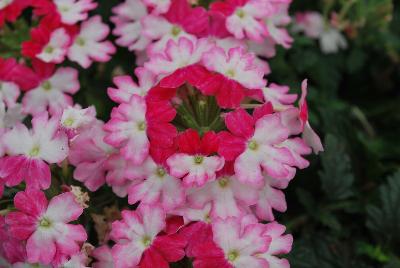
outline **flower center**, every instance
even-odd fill
[[[74,121],[74,119],[72,118],[67,118],[63,123],[64,126],[71,127],[73,125]]]
[[[246,14],[245,13],[243,9],[238,9],[236,10],[236,14],[240,19],[241,17],[241,19],[245,17]]]
[[[235,70],[231,69],[230,69],[226,71],[226,74],[227,76],[232,78],[235,77]]]
[[[70,7],[66,6],[60,6],[59,8],[60,12],[66,12],[70,11]]]
[[[40,227],[47,228],[49,228],[52,224],[50,220],[46,218],[42,218],[39,223]]]
[[[51,83],[48,81],[46,81],[42,83],[42,88],[47,91],[49,91],[52,87]]]
[[[194,159],[194,163],[198,165],[202,163],[204,159],[204,157],[199,155],[197,156],[195,156]]]
[[[236,260],[239,255],[238,251],[234,250],[231,250],[228,254],[228,260],[232,262]]]
[[[137,129],[140,131],[144,131],[146,128],[146,123],[142,121],[142,122],[137,123]]]
[[[219,186],[222,188],[224,188],[228,186],[229,182],[230,181],[226,178],[222,178],[218,180]]]
[[[38,156],[40,151],[40,148],[38,146],[34,146],[29,153],[29,156],[34,157]]]
[[[166,172],[164,168],[160,167],[158,169],[157,167],[156,173],[159,178],[163,178],[165,176]]]
[[[81,37],[77,37],[75,41],[76,44],[80,46],[84,46],[85,44],[85,40]]]
[[[181,32],[182,31],[180,27],[175,25],[174,25],[171,30],[171,34],[175,37],[177,37]]]
[[[205,222],[210,223],[211,223],[211,218],[209,213],[207,213],[206,215],[205,213],[204,220]]]
[[[249,149],[254,151],[257,150],[258,146],[257,142],[253,140],[252,140],[248,143],[248,147]]]
[[[142,238],[142,242],[145,247],[146,247],[150,246],[151,242],[151,238],[149,236],[145,236]]]
[[[44,50],[45,53],[50,54],[54,51],[54,48],[51,46],[50,45],[46,46],[46,48]]]

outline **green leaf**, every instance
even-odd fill
[[[371,205],[367,206],[367,213],[368,217],[367,222],[367,227],[373,232],[377,239],[383,243],[386,243],[399,246],[400,240],[400,233],[399,231],[400,223],[400,169],[392,176],[388,178],[387,183],[379,187],[380,201],[381,201],[379,206]]]
[[[328,135],[325,140],[325,152],[321,156],[323,170],[319,172],[322,188],[326,195],[329,200],[336,201],[346,199],[353,196],[354,193],[352,188],[354,180],[354,177],[351,170],[351,165],[349,157],[345,151],[344,144],[339,141],[335,136]]]

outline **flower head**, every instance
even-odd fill
[[[76,203],[75,198],[72,193],[64,193],[55,197],[48,202],[43,192],[36,190],[27,190],[22,192],[17,193],[14,200],[14,204],[18,211],[9,213],[6,218],[6,223],[10,226],[9,230],[12,235],[18,239],[27,241],[26,246],[27,258],[30,263],[38,263],[49,264],[55,259],[56,253],[59,254],[70,256],[76,253],[80,250],[80,244],[88,238],[83,226],[68,224],[69,222],[77,220],[83,211],[82,207]]]

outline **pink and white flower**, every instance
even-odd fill
[[[262,90],[265,102],[270,102],[275,110],[278,111],[284,110],[288,108],[293,107],[292,103],[293,104],[297,98],[297,95],[288,93],[289,92],[289,88],[288,86],[280,85],[273,83],[271,83],[268,87],[264,87]]]
[[[58,25],[60,24],[73,25],[88,18],[88,12],[96,8],[98,4],[93,0],[56,0],[52,1],[50,0],[36,0],[32,2],[34,9],[34,14],[38,16],[44,16],[41,23],[47,24],[51,24]]]
[[[111,250],[107,245],[105,245],[95,249],[92,253],[91,256],[95,258],[96,260],[97,261],[92,264],[93,268],[107,268],[114,267],[114,262]]]
[[[237,0],[230,0],[223,2],[217,2],[211,5],[211,10],[213,11],[220,12],[226,16],[226,29],[238,39],[242,39],[246,37],[253,40],[261,42],[266,33],[266,28],[262,20],[273,11],[270,1],[256,0],[243,1]]]
[[[223,156],[228,160],[235,160],[234,166],[236,175],[241,182],[259,187],[263,185],[263,180],[262,169],[270,176],[276,178],[285,178],[294,176],[296,170],[292,166],[296,164],[290,150],[280,145],[287,140],[290,134],[288,129],[282,125],[279,114],[267,114],[257,118],[257,112],[252,116],[242,109],[238,109],[228,114],[225,119],[226,126],[232,133],[224,132],[221,135],[221,141],[219,154]]]
[[[265,268],[269,267],[267,261],[259,256],[262,253],[267,251],[271,241],[271,237],[264,233],[267,231],[265,225],[258,223],[252,216],[239,218],[230,217],[224,220],[220,219],[216,219],[212,224],[213,240],[198,246],[193,250],[195,256],[194,267],[218,267],[229,268],[233,267],[242,268],[246,267],[257,268]]]
[[[258,218],[262,220],[273,221],[275,218],[273,213],[273,209],[280,212],[286,212],[287,206],[284,193],[281,190],[287,187],[291,179],[289,178],[281,178],[277,179],[269,176],[264,175],[264,185],[258,192],[258,201],[254,207],[254,211]]]
[[[232,48],[226,53],[223,48],[215,47],[213,49],[203,54],[203,64],[208,70],[213,72],[206,73],[202,76],[198,74],[195,75],[199,78],[193,83],[203,94],[216,96],[218,104],[224,108],[233,108],[238,107],[243,98],[248,94],[249,89],[253,90],[263,88],[267,82],[263,79],[264,73],[264,68],[255,62],[255,55],[251,53],[248,53],[241,47]]]
[[[155,14],[161,14],[166,13],[169,9],[171,5],[171,0],[143,0],[144,3],[148,6],[152,8],[152,13]]]
[[[107,90],[108,95],[114,102],[119,103],[128,103],[132,96],[133,95],[143,96],[142,97],[146,96],[148,91],[155,85],[156,81],[155,74],[147,69],[142,67],[135,68],[135,74],[139,82],[137,83],[133,81],[132,77],[127,75],[123,76],[118,76],[113,78],[113,81],[117,88],[109,87]]]
[[[74,179],[83,182],[88,189],[92,191],[96,191],[101,186],[105,183],[107,170],[106,163],[112,154],[116,153],[115,149],[103,141],[106,134],[103,130],[104,123],[98,120],[93,122],[91,127],[83,129],[83,131],[72,140],[70,146],[70,151],[68,157],[69,162],[76,167],[73,174]]]
[[[293,237],[289,234],[283,235],[286,229],[283,225],[279,224],[276,222],[272,222],[265,225],[266,230],[263,235],[268,235],[271,239],[269,246],[267,251],[257,255],[268,262],[268,266],[266,267],[273,268],[289,268],[290,266],[288,260],[279,258],[275,255],[288,254],[291,250],[293,241]]]
[[[110,30],[108,26],[101,21],[101,17],[98,15],[92,17],[86,21],[81,24],[80,31],[74,38],[72,44],[68,50],[68,58],[72,61],[76,62],[82,66],[83,68],[87,68],[91,65],[93,61],[100,62],[106,62],[111,59],[111,55],[115,53],[116,49],[111,42],[107,40],[105,42],[104,40],[108,35]]]
[[[206,33],[209,19],[206,10],[202,7],[191,7],[187,0],[173,0],[168,12],[162,16],[150,15],[143,19],[143,24],[144,28],[143,33],[152,40],[157,40],[155,43],[148,47],[148,51],[150,54],[162,52],[170,39],[177,41],[181,37],[185,37],[194,40],[194,38],[202,36]]]
[[[216,177],[216,172],[223,168],[225,162],[223,158],[212,154],[217,153],[219,143],[218,136],[213,132],[208,132],[203,135],[202,140],[196,131],[192,129],[188,129],[188,130],[180,134],[177,139],[177,143],[180,151],[167,159],[167,164],[170,169],[170,174],[178,178],[183,178],[183,184],[185,187],[198,186],[202,186],[208,181],[213,181]]]
[[[157,204],[161,205],[166,212],[168,212],[181,205],[182,205],[185,200],[185,193],[180,180],[170,175],[167,168],[162,165],[157,163],[149,156],[139,168],[143,170],[144,177],[140,178],[127,174],[130,178],[134,179],[128,190],[128,200],[130,204],[134,204],[139,201],[143,204],[153,205]]]
[[[54,0],[53,2],[55,5],[59,15],[62,23],[69,25],[73,25],[80,21],[85,21],[88,17],[88,12],[92,10],[97,7],[97,3],[93,0]]]
[[[186,82],[186,80],[190,80],[190,76],[192,75],[192,70],[191,66],[201,61],[204,52],[210,49],[212,46],[206,39],[192,40],[185,37],[181,37],[176,41],[171,39],[167,43],[165,52],[151,55],[149,62],[145,63],[145,68],[156,74],[159,78],[163,78],[159,84],[163,87],[171,87],[175,88],[180,86]]]
[[[33,61],[34,68],[41,80],[39,86],[27,92],[22,99],[23,109],[25,113],[31,114],[34,116],[42,113],[48,110],[51,115],[61,115],[63,109],[74,104],[71,95],[75,94],[80,88],[78,77],[78,71],[70,67],[61,67],[55,70],[55,65],[43,63],[38,61]]]
[[[9,213],[6,218],[6,222],[9,226],[9,232],[18,239],[27,241],[26,247],[27,255],[27,260],[31,263],[35,263],[50,264],[54,259],[56,254],[60,254],[70,256],[76,253],[80,250],[80,244],[88,238],[83,226],[68,224],[69,222],[77,220],[83,212],[83,208],[75,201],[75,196],[71,193],[64,193],[54,197],[49,203],[43,192],[36,190],[27,190],[22,192],[17,193],[14,200],[14,204],[18,211]]]
[[[64,109],[61,116],[60,123],[61,127],[65,130],[69,138],[72,139],[76,135],[80,133],[83,129],[89,126],[89,124],[95,121],[96,111],[94,105],[87,108],[83,109],[78,105],[74,106],[70,106]]]
[[[166,101],[154,102],[146,102],[145,99],[134,94],[128,103],[121,103],[118,107],[113,109],[110,121],[105,124],[104,128],[108,133],[105,138],[105,142],[115,147],[121,149],[121,154],[135,164],[141,164],[145,160],[149,153],[150,145],[150,140],[153,146],[159,145],[163,147],[167,147],[172,145],[173,139],[176,135],[176,128],[170,123],[176,115],[176,111],[172,107],[170,103]]]
[[[0,177],[4,179],[7,186],[15,186],[25,180],[29,189],[45,189],[49,188],[51,181],[50,169],[48,164],[58,163],[62,161],[67,157],[69,149],[67,137],[64,132],[59,131],[59,121],[57,117],[48,118],[47,113],[32,118],[32,129],[29,130],[25,125],[18,123],[14,128],[3,135],[2,141],[5,146],[8,155],[0,159]]]
[[[188,198],[189,204],[191,204],[198,208],[204,207],[205,203],[212,202],[211,216],[214,218],[220,218],[224,219],[228,217],[234,217],[246,215],[248,212],[248,206],[256,203],[257,199],[257,190],[247,185],[240,182],[233,174],[233,172],[224,172],[224,169],[215,181],[208,182],[204,186],[197,188],[192,188],[188,190]],[[232,166],[228,163],[226,163],[227,166]],[[229,168],[223,168],[228,171]],[[233,171],[233,167],[231,167],[232,171]]]
[[[143,26],[142,21],[148,14],[147,8],[144,3],[140,0],[126,0],[125,2],[118,5],[112,9],[112,10],[115,15],[111,17],[111,20],[116,26],[112,33],[118,37],[116,43],[121,46],[126,47],[130,50],[140,51],[145,50],[152,40],[143,34]]]
[[[31,40],[27,41],[22,44],[22,55],[30,57],[39,59],[44,62],[49,63],[56,63],[58,64],[64,61],[66,55],[70,44],[70,37],[66,30],[63,28],[50,29],[45,26],[41,25],[40,26],[31,30]]]
[[[135,267],[152,267],[169,268],[169,262],[175,262],[183,258],[185,254],[184,249],[186,241],[183,237],[177,234],[159,234],[165,229],[166,225],[165,221],[166,215],[162,208],[155,206],[140,205],[136,211],[122,211],[122,221],[115,221],[112,226],[111,237],[116,243],[112,249],[112,253],[114,260],[114,268]]]

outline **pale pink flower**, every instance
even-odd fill
[[[112,10],[115,15],[111,17],[111,20],[116,26],[112,33],[118,37],[116,43],[121,46],[126,47],[130,50],[140,51],[145,50],[152,40],[143,34],[143,28],[142,21],[148,14],[147,9],[144,3],[140,0],[126,0],[125,2],[118,5],[112,9]]]
[[[148,91],[156,84],[155,74],[147,69],[142,67],[135,68],[135,74],[138,79],[138,83],[133,81],[132,77],[127,75],[123,76],[118,76],[113,78],[113,81],[117,88],[109,87],[107,91],[110,98],[117,103],[128,103],[132,96],[133,95],[143,96],[142,97],[146,96]]]
[[[203,61],[204,65],[207,69],[221,74],[230,80],[234,80],[243,86],[249,89],[259,89],[265,86],[266,82],[263,78],[264,74],[263,70],[260,66],[255,64],[255,55],[251,53],[247,53],[242,47],[231,48],[227,53],[221,48],[216,47],[203,54]]]
[[[64,193],[54,197],[49,204],[43,192],[36,190],[25,190],[27,191],[17,193],[14,200],[14,204],[18,211],[9,213],[6,218],[6,223],[10,226],[9,230],[16,238],[27,241],[26,247],[27,255],[27,260],[31,263],[40,263],[47,264],[51,263],[58,254],[70,256],[80,251],[80,244],[88,238],[82,225],[73,225],[67,223],[77,220],[83,212],[83,208],[75,201],[75,196],[71,193]]]
[[[54,0],[54,4],[55,4],[59,14],[61,18],[61,22],[65,24],[71,25],[75,24],[80,21],[86,20],[88,16],[88,12],[93,9],[97,7],[97,3],[92,0]]]
[[[44,62],[49,63],[59,63],[63,62],[68,51],[68,47],[70,42],[70,37],[64,28],[59,28],[50,33],[50,38],[47,44],[43,46],[42,50],[35,56]]]
[[[132,176],[128,176],[134,180],[128,190],[128,200],[130,204],[134,204],[139,201],[143,204],[153,205],[158,204],[162,206],[166,212],[168,212],[181,205],[182,205],[185,200],[185,195],[181,180],[178,179],[170,175],[167,169],[162,165],[157,164],[151,157],[148,157],[140,167],[136,167],[143,170],[145,177],[140,178]]]
[[[43,79],[39,86],[27,92],[22,99],[23,109],[24,112],[35,116],[48,110],[50,114],[54,114],[61,115],[63,109],[74,104],[71,95],[75,94],[80,88],[78,77],[78,71],[70,67],[60,67],[49,77]]]
[[[91,65],[93,61],[98,62],[106,62],[111,59],[111,55],[115,53],[116,49],[111,42],[107,40],[105,42],[104,39],[108,36],[110,30],[108,26],[104,23],[102,23],[100,15],[96,15],[81,24],[80,31],[74,38],[72,44],[68,50],[68,58],[72,61],[76,62],[82,66],[83,68],[87,68]]]
[[[58,163],[62,161],[67,157],[69,150],[67,137],[64,132],[59,131],[59,120],[55,116],[49,119],[47,113],[32,118],[32,129],[29,130],[25,125],[19,123],[11,130],[4,134],[2,141],[5,146],[8,155],[0,160],[0,177],[4,178],[7,186],[14,186],[25,180],[27,184],[28,188],[42,189],[46,189],[50,186],[51,178],[50,169],[48,164]]]

